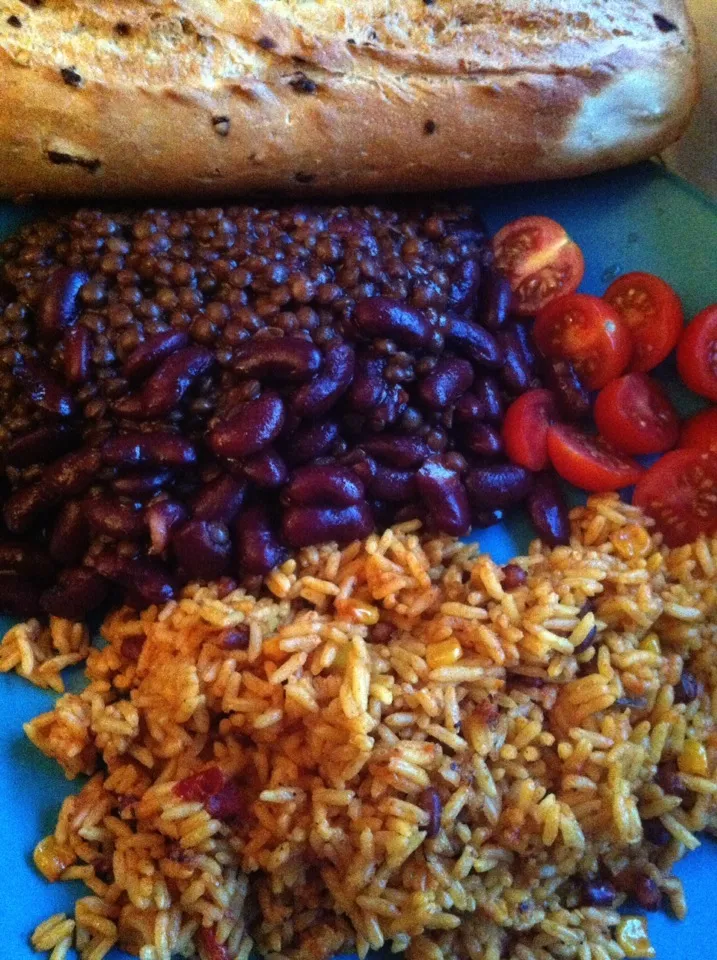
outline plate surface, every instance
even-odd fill
[[[717,299],[717,206],[654,163],[619,172],[565,183],[476,191],[472,197],[493,231],[512,218],[527,214],[546,214],[560,221],[584,250],[587,270],[582,289],[599,295],[616,275],[632,270],[643,270],[659,274],[674,286],[682,298],[688,318]],[[48,885],[32,866],[32,851],[37,841],[52,831],[62,798],[78,789],[78,783],[68,783],[57,765],[40,754],[23,735],[22,724],[52,706],[54,696],[13,675],[0,675],[0,847],[4,852],[0,881],[0,956],[9,960],[29,960],[34,956],[27,939],[36,924],[54,912],[72,910],[73,900],[87,891],[80,883]],[[679,865],[676,873],[684,879],[689,907],[688,917],[681,925],[662,913],[650,917],[650,929],[658,960],[706,960],[717,956],[717,936],[711,890],[717,870],[717,844],[706,839],[702,847]],[[530,534],[526,524],[517,520],[482,533],[480,545],[501,563],[525,548]],[[674,368],[667,363],[660,373],[683,414],[693,412],[700,404],[677,384]],[[0,237],[5,236],[33,214],[0,205]],[[128,955],[113,951],[110,960],[120,960]],[[11,621],[0,619],[0,628],[6,629]]]

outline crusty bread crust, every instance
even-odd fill
[[[676,139],[686,124],[697,94],[695,36],[681,0],[368,0],[47,0],[36,7],[20,0],[0,0],[0,196],[222,195],[260,191],[314,193],[439,188],[583,174],[644,158]]]

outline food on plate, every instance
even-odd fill
[[[690,542],[700,535],[717,536],[717,453],[698,448],[671,451],[657,461],[639,480],[635,489],[633,501],[655,520],[668,545],[675,546]]]
[[[676,346],[682,332],[684,315],[680,299],[670,285],[657,276],[642,272],[632,272],[619,277],[609,286],[603,298],[618,312],[629,328],[633,344],[630,369],[643,372],[651,370],[665,359]]]
[[[571,547],[532,546],[528,554],[500,567],[474,546],[424,533],[416,520],[339,551],[335,545],[305,549],[269,574],[260,597],[225,584],[188,587],[180,600],[138,614],[125,607],[104,621],[105,648],[88,654],[86,690],[61,696],[52,710],[25,725],[29,738],[73,778],[82,772],[91,778],[62,804],[55,831],[36,846],[33,860],[48,880],[82,880],[91,893],[77,901],[74,918],[56,915],[36,929],[32,941],[39,950],[78,944],[81,958],[102,957],[115,942],[142,957],[248,958],[251,949],[273,960],[325,960],[354,947],[361,957],[385,944],[413,959],[652,957],[645,918],[632,911],[669,905],[678,918],[686,915],[681,883],[670,874],[676,859],[699,846],[698,831],[715,828],[717,733],[711,704],[715,697],[716,544],[704,538],[674,552],[661,545],[639,511],[612,495],[595,497],[572,513]],[[2,647],[33,651],[51,631],[59,649],[68,647],[71,625],[54,619],[48,629],[34,621],[11,628]]]
[[[548,427],[557,417],[558,410],[555,395],[552,391],[544,388],[538,388],[527,392],[513,402],[506,412],[503,427],[504,446],[507,454],[514,463],[533,471],[540,471],[547,468],[549,461],[547,443]]]
[[[680,423],[678,415],[665,390],[659,382],[642,373],[630,373],[606,385],[597,396],[593,410],[595,423],[601,435],[614,447],[621,452],[633,455],[661,454],[675,446],[680,434]]]
[[[0,192],[5,196],[232,195],[249,191],[334,192],[429,189],[582,174],[652,156],[679,136],[697,98],[696,43],[682,0],[588,0],[558,4],[544,0],[503,0],[498,4],[415,0],[397,5],[366,0],[289,3],[225,0],[212,4],[127,3],[119,7],[82,0],[39,3],[5,0],[0,25]]]
[[[556,423],[549,427],[547,437],[548,454],[552,465],[560,477],[584,491],[603,492],[634,485],[643,473],[643,469],[638,462],[613,448],[600,437],[591,435],[573,425]]]
[[[677,349],[677,365],[679,374],[685,385],[698,394],[717,403],[717,305],[712,305],[700,312],[690,323],[682,334]]]
[[[695,448],[717,452],[717,408],[713,407],[702,411],[689,419],[684,423],[680,436],[680,447]]]

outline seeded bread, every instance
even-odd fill
[[[644,158],[677,138],[687,121],[697,93],[695,38],[682,0],[175,0],[0,0],[0,194],[9,197],[177,194],[189,196],[258,191],[301,193],[428,189],[582,174]]]

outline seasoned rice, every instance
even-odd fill
[[[346,548],[309,548],[269,576],[259,599],[240,589],[194,585],[165,609],[114,612],[103,624],[104,649],[88,649],[83,629],[57,621],[46,631],[35,622],[11,629],[0,648],[0,667],[61,690],[56,658],[86,658],[88,686],[25,726],[32,743],[61,764],[68,777],[89,776],[81,791],[63,802],[56,829],[35,851],[35,864],[49,880],[83,879],[90,892],[76,903],[74,920],[57,914],[35,930],[32,945],[62,960],[73,943],[84,960],[100,960],[115,943],[146,960],[199,956],[205,960],[247,960],[252,950],[271,960],[324,960],[353,947],[361,957],[385,944],[415,960],[612,960],[653,955],[643,917],[617,912],[643,884],[682,918],[686,910],[681,885],[669,874],[674,863],[717,823],[717,582],[717,540],[667,551],[636,509],[602,495],[572,512],[572,545],[548,549],[536,542],[516,563],[528,576],[522,585],[505,590],[503,570],[474,546],[422,534],[415,521]],[[607,903],[594,892],[602,885],[614,890]]]

